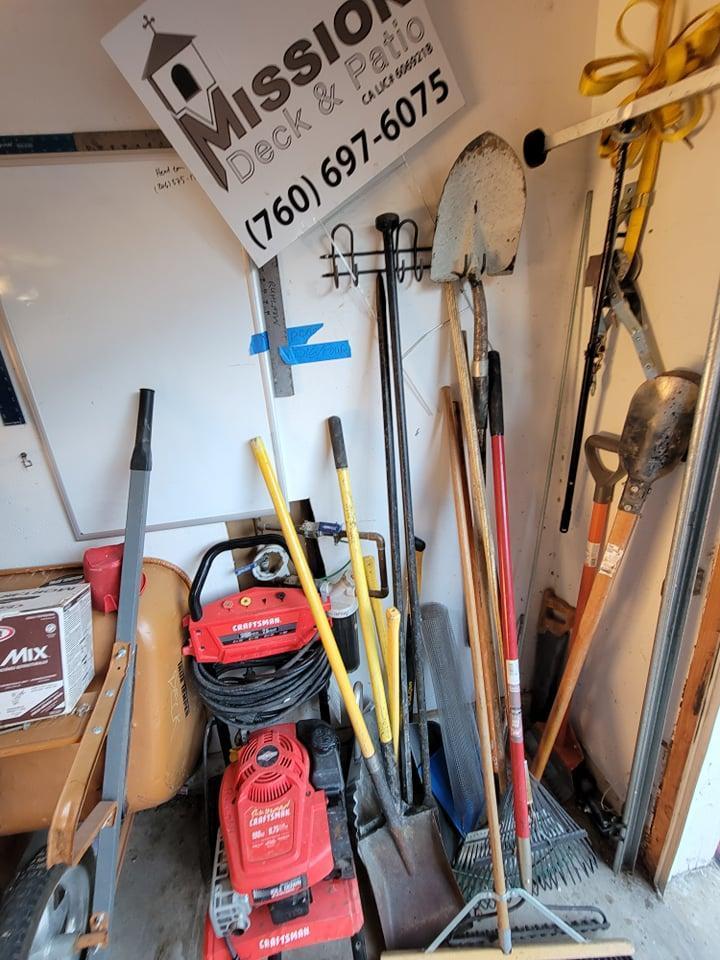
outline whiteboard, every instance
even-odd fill
[[[156,528],[252,515],[267,509],[270,503],[246,441],[258,434],[270,439],[269,417],[259,359],[249,355],[249,341],[254,330],[245,256],[237,239],[172,152],[152,157],[22,164],[0,168],[0,300],[12,349],[77,540],[106,535],[124,528],[130,453],[140,386],[156,389],[149,524]]]

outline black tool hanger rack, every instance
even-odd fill
[[[331,278],[336,289],[339,289],[340,278],[350,278],[353,286],[358,286],[360,276],[382,274],[384,270],[383,266],[371,267],[361,267],[362,258],[377,258],[381,264],[384,255],[382,250],[356,251],[355,246],[355,236],[352,228],[349,224],[342,222],[335,225],[330,233],[331,251],[320,256],[321,261],[330,261],[330,270],[322,274],[322,278]],[[395,266],[398,282],[403,282],[407,276],[419,282],[430,268],[430,257],[433,247],[419,245],[419,229],[417,224],[411,217],[401,220],[395,232]],[[410,242],[405,246],[400,246],[404,231]]]

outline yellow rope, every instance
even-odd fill
[[[720,48],[720,4],[714,5],[688,22],[673,40],[671,32],[676,0],[628,0],[616,24],[615,36],[629,53],[591,60],[583,69],[579,85],[580,93],[585,96],[597,96],[607,93],[623,82],[638,78],[637,89],[621,101],[621,106],[682,79],[711,63]],[[702,120],[704,105],[702,94],[660,108],[649,115],[649,128],[629,145],[628,164],[641,163],[637,191],[623,248],[628,260],[632,260],[638,248],[656,180],[662,143],[686,140]],[[624,25],[626,14],[641,4],[649,4],[655,8],[657,19],[653,52],[647,52],[628,38]],[[618,145],[611,138],[612,130],[604,130],[598,150],[601,156],[615,161]]]

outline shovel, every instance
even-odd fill
[[[487,335],[482,274],[496,276],[512,272],[524,217],[526,194],[524,177],[520,161],[507,143],[492,132],[485,132],[466,146],[453,165],[443,188],[432,250],[431,279],[444,284],[451,337],[459,388],[463,431],[467,448],[472,511],[481,542],[473,545],[476,551],[481,546],[484,559],[486,599],[496,643],[484,658],[496,657],[502,634],[498,591],[482,465],[484,426],[487,413]],[[457,280],[468,277],[472,290],[476,333],[479,337],[480,365],[474,364],[472,386],[469,375],[457,300]],[[486,695],[489,705],[500,699],[500,691],[492,688],[490,671],[484,671]],[[472,356],[478,355],[477,336]],[[482,400],[482,409],[478,410],[478,400]]]
[[[396,809],[383,768],[351,684],[278,481],[262,439],[258,437],[250,441],[255,459],[262,474],[337,684],[385,820],[358,843],[359,852],[367,870],[378,910],[387,949],[414,949],[426,946],[452,920],[464,902],[445,853],[433,813],[429,810],[404,816]]]
[[[620,439],[619,458],[627,477],[616,515],[581,618],[578,624],[566,665],[533,765],[533,776],[541,778],[561,727],[612,587],[646,499],[654,483],[674,469],[687,451],[698,391],[697,377],[681,372],[671,372],[644,383],[633,395]]]
[[[525,211],[526,193],[524,175],[520,161],[507,143],[492,132],[485,132],[466,146],[455,162],[445,183],[439,208],[431,264],[431,278],[437,282],[450,282],[466,276],[470,283],[473,300],[474,328],[471,374],[474,410],[481,456],[484,464],[485,434],[488,406],[488,334],[487,311],[482,275],[496,276],[512,272]]]

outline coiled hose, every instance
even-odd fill
[[[271,656],[241,663],[227,664],[209,664],[192,661],[194,674],[200,696],[212,714],[228,724],[250,729],[280,722],[295,708],[311,699],[327,687],[331,674],[330,666],[317,634],[311,642],[298,651]]]

